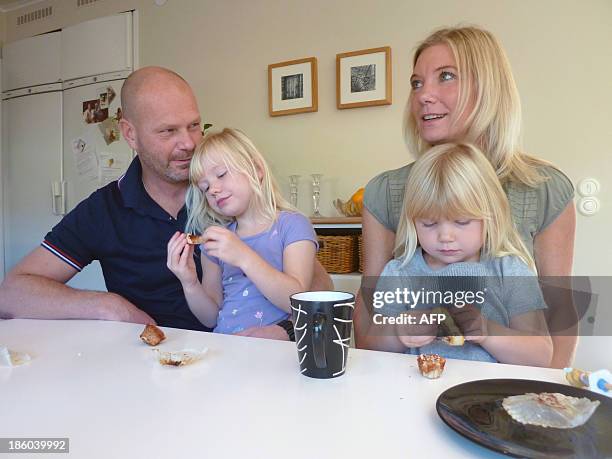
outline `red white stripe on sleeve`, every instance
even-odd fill
[[[80,272],[85,267],[78,262],[73,258],[63,252],[45,239],[40,245],[71,266]]]

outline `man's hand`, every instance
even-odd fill
[[[286,330],[280,326],[276,325],[269,325],[271,326],[257,327],[251,327],[235,334],[241,336],[246,336],[269,339],[274,339],[284,341],[289,341],[289,337]]]
[[[101,319],[104,320],[126,322],[144,324],[156,324],[155,320],[146,313],[119,295],[112,293],[105,293],[106,301],[104,301]]]

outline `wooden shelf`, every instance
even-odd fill
[[[310,219],[315,229],[322,228],[346,228],[361,229],[362,225],[362,221],[361,217],[327,217],[317,218],[311,217]]]
[[[361,224],[363,218],[359,217],[322,217],[318,218],[314,217],[309,218],[313,224]]]

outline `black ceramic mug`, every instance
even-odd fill
[[[301,374],[315,378],[332,378],[342,375],[345,371],[352,326],[352,320],[355,304],[355,298],[353,294],[333,291],[313,291],[294,294],[290,298]]]

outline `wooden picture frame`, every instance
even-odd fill
[[[337,54],[336,59],[336,78],[337,108],[342,109],[392,104],[392,81],[391,48],[387,46]]]
[[[318,108],[318,90],[317,59],[313,57],[271,64],[268,67],[268,92],[269,116],[278,116],[309,112],[316,112]]]

